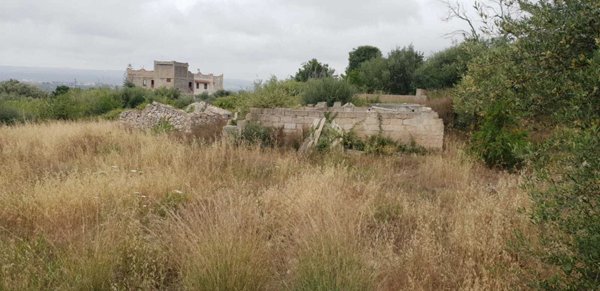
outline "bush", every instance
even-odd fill
[[[342,137],[342,144],[345,149],[355,150],[362,151],[365,149],[365,142],[357,136],[356,132],[352,131],[348,131],[350,132],[345,132]]]
[[[51,118],[55,119],[68,120],[74,120],[83,116],[82,112],[83,112],[82,108],[78,102],[72,98],[72,94],[67,94],[65,95],[61,95],[54,98],[52,100],[49,104],[49,110]]]
[[[544,187],[535,186],[531,189],[536,206],[533,219],[545,230],[541,232],[543,241],[542,257],[548,262],[559,267],[562,272],[562,276],[542,281],[542,286],[550,289],[591,290],[600,286],[600,213],[598,209],[600,202],[600,126],[592,125],[588,127],[575,130],[563,130],[544,144],[540,150],[542,154],[536,159],[537,179],[543,183]]]
[[[276,142],[275,130],[271,128],[265,127],[255,122],[249,122],[244,128],[241,132],[240,139],[251,144],[258,144],[264,147],[271,147],[275,146]]]
[[[490,107],[479,130],[475,132],[472,138],[472,149],[477,155],[483,159],[488,166],[511,170],[521,167],[525,160],[525,156],[528,151],[529,145],[526,139],[527,133],[519,128],[515,118],[516,113],[510,110],[512,107],[505,102],[499,101]]]
[[[415,82],[417,88],[437,89],[448,88],[452,87],[460,81],[462,77],[467,71],[467,65],[470,60],[482,52],[487,47],[481,41],[466,41],[456,46],[448,48],[433,55],[426,60],[416,71]]]
[[[122,107],[127,108],[135,108],[146,101],[146,96],[149,96],[148,91],[141,88],[133,87],[125,87],[119,91]]]
[[[44,98],[48,96],[48,94],[40,89],[32,85],[19,82],[18,80],[11,80],[0,82],[0,99],[6,99],[29,98]]]
[[[374,135],[369,137],[366,142],[364,147],[366,153],[378,155],[390,155],[398,152],[398,143],[391,139],[378,134],[379,135]]]
[[[298,82],[291,80],[283,81],[279,81],[275,78],[273,78],[264,83],[256,83],[254,92],[239,92],[233,95],[219,97],[214,100],[212,104],[219,107],[230,110],[237,111],[243,114],[247,113],[250,107],[261,108],[292,107],[300,105],[300,97],[303,87],[303,83]]]
[[[327,102],[328,106],[332,106],[336,102],[340,102],[343,104],[350,102],[356,91],[354,87],[344,80],[342,80],[331,78],[326,78],[322,79],[313,79],[308,81],[304,89],[302,96],[304,104],[315,104],[319,102]]]
[[[4,104],[0,103],[0,124],[12,124],[19,120],[20,119],[20,115],[17,110]]]
[[[161,118],[158,123],[154,125],[151,129],[152,133],[157,134],[171,133],[172,132],[175,130],[174,126],[167,120],[163,118]]]

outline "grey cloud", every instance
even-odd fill
[[[223,73],[227,76],[250,79],[267,78],[272,74],[283,77],[293,74],[301,63],[313,57],[330,64],[340,73],[345,69],[348,51],[357,46],[365,44],[376,45],[384,51],[413,43],[415,47],[428,53],[448,46],[451,41],[442,37],[443,33],[455,30],[457,26],[440,21],[444,13],[444,7],[435,0],[373,0],[369,1],[341,0],[320,1],[314,0],[259,0],[255,1],[239,0],[212,1],[206,0],[102,0],[39,1],[27,0],[4,0],[0,12],[0,34],[4,38],[0,45],[0,65],[48,66],[99,69],[122,69],[128,64],[150,67],[154,59],[173,59],[189,62],[192,67],[199,67],[205,72]]]

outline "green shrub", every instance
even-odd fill
[[[344,133],[342,137],[342,144],[345,149],[348,149],[361,151],[365,150],[365,142],[357,136],[356,132],[351,130],[351,131]]]
[[[265,127],[255,122],[249,122],[244,128],[241,132],[240,137],[241,140],[252,144],[258,144],[264,147],[271,147],[275,146],[276,142],[275,130],[271,128]]]
[[[161,87],[155,90],[154,91],[154,96],[160,99],[164,98],[173,100],[176,99],[180,98],[182,95],[180,90],[176,88],[173,88]]]
[[[484,51],[486,47],[484,43],[474,40],[468,40],[460,44],[446,49],[436,53],[430,57],[416,70],[415,83],[417,88],[438,89],[452,87],[460,81],[462,77],[467,71],[467,65],[472,59]]]
[[[378,155],[390,155],[398,152],[398,143],[391,139],[378,134],[368,137],[365,144],[364,149],[366,153]]]
[[[0,102],[0,124],[12,124],[19,120],[21,117],[17,110],[4,104]]]
[[[119,108],[115,109],[114,109],[102,115],[101,117],[108,120],[114,120],[118,119],[120,115],[124,110],[125,109]]]
[[[518,114],[510,109],[514,108],[505,102],[499,101],[489,108],[480,129],[473,134],[472,139],[472,149],[479,157],[483,159],[488,166],[511,170],[522,166],[525,160],[525,156],[528,151],[529,145],[526,139],[527,135],[526,131],[519,129],[515,115]]]
[[[173,125],[167,120],[163,118],[161,118],[158,123],[153,126],[151,130],[153,134],[161,134],[173,132],[175,129]]]
[[[328,106],[332,106],[336,102],[340,102],[343,104],[350,102],[357,90],[345,80],[330,78],[324,78],[322,79],[312,79],[307,82],[302,95],[302,100],[304,104],[315,104],[319,102],[327,102]]]
[[[51,118],[55,119],[70,120],[74,120],[83,116],[81,104],[76,101],[72,96],[72,94],[65,94],[53,98],[49,104],[49,110]]]
[[[141,88],[133,87],[125,87],[120,90],[119,94],[121,101],[122,107],[127,108],[135,108],[146,101],[146,96],[149,96],[149,91],[145,90]]]
[[[241,100],[240,96],[238,95],[229,95],[231,96],[227,96],[219,97],[212,101],[212,105],[225,109],[230,110],[235,110],[239,107]]]
[[[563,130],[543,144],[535,161],[537,184],[533,184],[532,195],[535,202],[534,221],[544,229],[541,233],[543,246],[541,255],[544,260],[560,268],[563,275],[541,281],[542,286],[548,289],[563,290],[593,290],[600,285],[600,212],[598,208],[600,203],[600,127],[596,124],[584,128]]]
[[[7,99],[30,98],[43,98],[48,97],[48,94],[40,89],[32,85],[20,82],[16,80],[12,80],[4,81],[0,82],[0,99]]]
[[[211,104],[226,109],[240,112],[242,115],[248,112],[250,108],[264,108],[287,107],[292,107],[300,105],[300,97],[303,87],[303,83],[290,80],[284,81],[278,81],[275,77],[266,82],[255,84],[255,89],[252,93],[243,91],[232,95],[218,97]]]

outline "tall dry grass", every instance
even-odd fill
[[[444,152],[422,156],[408,155],[394,157],[348,156],[341,154],[301,156],[293,152],[231,146],[224,143],[202,144],[146,133],[126,131],[111,122],[51,123],[0,127],[0,290],[98,289],[285,290],[364,290],[515,289],[528,288],[522,274],[538,266],[514,255],[506,246],[515,231],[535,236],[521,210],[529,208],[529,198],[518,186],[519,176],[489,171],[470,160],[464,153],[461,142],[449,138]]]

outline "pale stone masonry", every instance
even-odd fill
[[[194,95],[200,94],[205,92],[210,94],[223,89],[223,75],[203,74],[199,72],[194,74],[189,71],[189,64],[172,61],[154,61],[154,70],[150,71],[145,69],[135,70],[129,66],[127,69],[127,80],[136,86],[153,90],[163,87],[170,88],[178,88],[183,94]]]
[[[334,122],[340,126],[344,131],[354,131],[358,136],[365,137],[380,134],[406,144],[413,142],[428,149],[439,150],[443,148],[444,128],[443,122],[431,108],[418,105],[403,104],[399,105],[377,105],[370,107],[355,107],[349,106],[329,108],[322,106],[292,109],[284,108],[262,109],[252,108],[246,117],[246,121],[254,121],[268,127],[282,128],[285,134],[304,134],[312,126],[315,119],[324,118],[326,111],[335,116]]]
[[[162,122],[167,122],[176,130],[185,133],[192,133],[194,129],[203,126],[208,126],[217,128],[221,128],[231,116],[230,112],[207,104],[203,102],[195,103],[190,104],[185,110],[178,109],[168,105],[163,104],[156,102],[149,104],[142,110],[132,110],[126,111],[121,114],[119,119],[121,123],[130,127],[146,130],[152,129]]]

